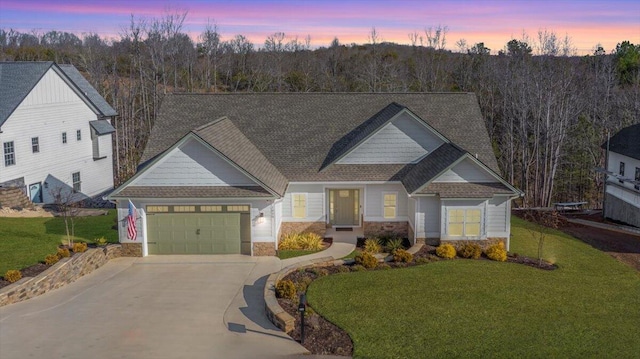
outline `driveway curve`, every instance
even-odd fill
[[[111,261],[101,268],[71,284],[33,299],[0,308],[0,359],[39,357],[66,358],[282,358],[300,357],[306,350],[270,323],[264,314],[262,291],[267,275],[281,268],[280,260],[274,257],[252,257],[236,255],[219,256],[151,256],[143,258],[119,258]]]

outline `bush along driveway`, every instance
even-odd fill
[[[485,260],[442,260],[423,265],[391,270],[361,271],[319,277],[308,286],[307,297],[312,309],[347,332],[354,342],[353,357],[399,358],[411,357],[634,357],[640,350],[640,277],[636,271],[616,261],[607,255],[563,233],[554,231],[547,238],[544,249],[544,258],[557,266],[557,270],[544,270],[514,263],[503,263]],[[533,225],[513,217],[512,222],[512,251],[531,257],[536,257],[537,243],[526,228]]]

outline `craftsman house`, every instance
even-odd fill
[[[117,114],[72,65],[58,65],[52,62],[0,62],[0,140],[3,156],[0,165],[0,188],[14,187],[21,188],[33,203],[56,203],[56,196],[68,199],[82,199],[97,196],[113,188],[112,134],[115,130],[109,121]]]
[[[321,235],[332,229],[356,229],[369,236],[393,232],[414,242],[447,240],[510,241],[510,202],[522,193],[501,178],[475,94],[465,93],[418,93],[396,94],[344,93],[271,93],[267,94],[176,94],[165,97],[137,173],[108,197],[118,202],[121,241],[125,247],[135,247],[139,255],[181,253],[237,253],[257,255],[274,255],[280,236],[289,232],[313,231]],[[136,206],[138,237],[128,239],[126,220],[129,200]]]
[[[606,175],[606,190],[604,206],[604,216],[608,218],[635,226],[640,228],[640,123],[622,129],[601,146],[605,149],[608,149]]]

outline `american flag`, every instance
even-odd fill
[[[127,225],[128,235],[128,239],[132,240],[136,240],[137,236],[136,221],[136,209],[132,202],[129,199],[128,214],[127,219],[128,227]]]

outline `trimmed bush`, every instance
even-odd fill
[[[387,252],[392,254],[396,251],[404,248],[403,244],[403,240],[400,238],[395,238],[390,240],[386,243],[385,248]]]
[[[501,261],[503,262],[507,260],[507,251],[505,250],[504,243],[502,242],[498,242],[498,243],[490,246],[486,249],[485,253],[489,259],[497,261]]]
[[[11,283],[15,283],[16,282],[22,278],[21,272],[17,270],[8,270],[4,275],[4,279]]]
[[[456,257],[456,250],[454,246],[448,243],[445,243],[440,245],[440,246],[436,248],[436,253],[439,257],[448,259],[452,259]]]
[[[44,261],[46,265],[53,265],[58,262],[60,258],[59,258],[57,254],[50,254],[45,257]]]
[[[311,273],[312,273],[318,277],[322,277],[328,275],[329,273],[329,272],[326,268],[313,267],[306,270]]]
[[[361,265],[353,265],[350,270],[356,272],[365,271],[368,269]]]
[[[72,248],[74,253],[81,253],[86,251],[87,249],[87,244],[83,242],[77,242],[73,244],[73,248]]]
[[[365,240],[364,245],[364,252],[365,252],[373,254],[380,253],[382,249],[382,247],[378,239],[374,238],[370,238]]]
[[[297,294],[295,285],[294,284],[291,280],[280,280],[276,285],[276,295],[278,298],[291,299],[295,299]]]
[[[349,267],[344,265],[341,265],[337,267],[337,271],[340,273],[343,273],[350,272],[350,271]]]
[[[393,254],[393,258],[394,262],[403,263],[408,263],[413,261],[413,255],[405,250],[403,249],[397,249]]]
[[[463,244],[462,244],[458,247],[457,252],[458,256],[462,257],[463,258],[469,258],[476,259],[480,258],[480,257],[482,253],[482,249],[479,244],[473,243],[465,243]]]
[[[417,258],[415,262],[418,264],[426,264],[430,262],[430,260],[429,259],[424,257],[419,257],[421,258]]]
[[[98,238],[93,241],[99,246],[103,246],[107,245],[107,241],[106,238],[102,237]]]
[[[360,265],[368,269],[372,269],[376,267],[378,263],[378,259],[371,254],[366,252],[364,252],[354,257],[356,265]]]
[[[389,264],[385,263],[380,263],[379,265],[378,263],[377,269],[383,270],[387,270],[392,268],[391,267]]]
[[[59,258],[60,259],[67,257],[70,257],[70,252],[68,248],[58,248],[57,251],[57,255]]]

